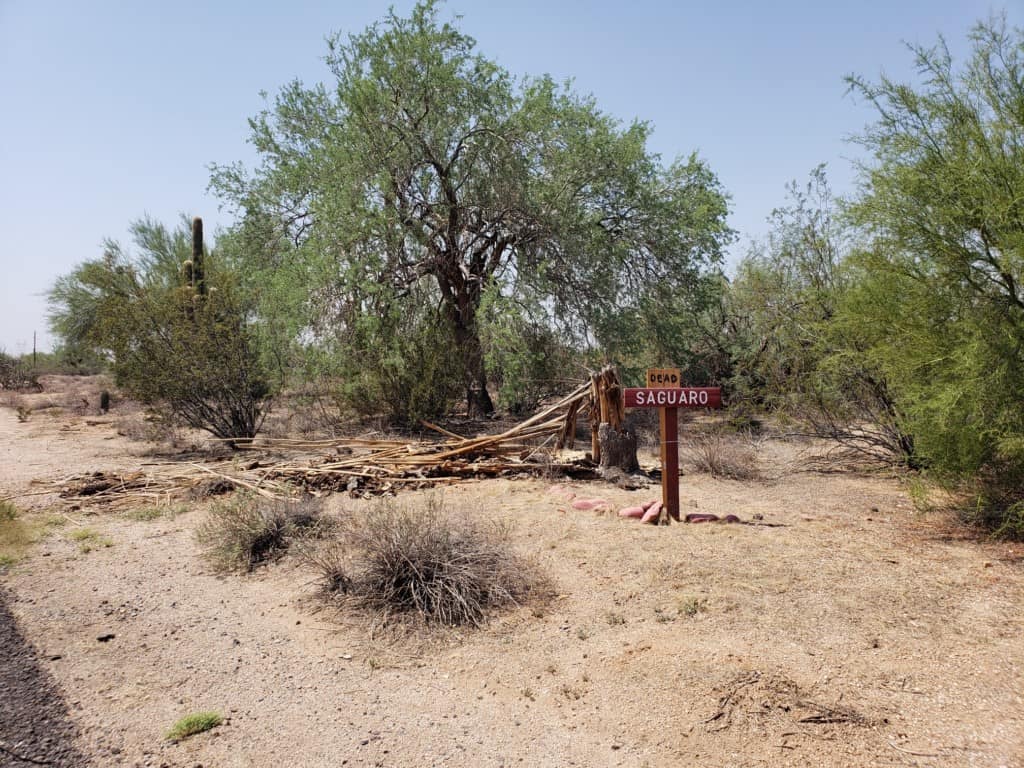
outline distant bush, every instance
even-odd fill
[[[28,391],[41,391],[42,387],[39,383],[37,373],[33,371],[24,359],[13,357],[0,351],[0,390]]]
[[[708,473],[714,477],[742,480],[756,479],[759,475],[756,452],[750,443],[740,437],[720,434],[709,434],[697,438],[684,452],[687,458],[697,471]]]
[[[538,589],[541,580],[531,567],[513,552],[507,533],[498,527],[482,525],[451,515],[437,499],[428,499],[424,508],[398,505],[391,500],[383,501],[364,515],[348,518],[336,537],[311,550],[306,559],[321,572],[325,591],[342,604],[372,614],[383,627],[410,620],[428,625],[455,626],[461,625],[482,626],[491,610],[519,602]]]

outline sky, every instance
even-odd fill
[[[412,0],[292,0],[272,3],[261,0],[130,0],[0,0],[0,349],[10,354],[30,353],[35,332],[40,350],[50,349],[45,294],[56,278],[100,254],[106,237],[128,244],[127,225],[146,214],[172,225],[181,213],[202,216],[208,233],[232,223],[232,213],[207,191],[210,163],[256,162],[247,123],[285,83],[297,78],[308,85],[331,80],[323,61],[326,37],[334,32],[357,32],[386,15],[389,6],[406,16]],[[913,83],[915,72],[905,43],[931,45],[943,35],[958,60],[968,53],[967,33],[975,22],[1004,11],[1012,25],[1024,26],[1024,0],[861,0],[855,3],[826,0],[674,0],[517,0],[513,2],[447,0],[440,13],[477,40],[479,50],[517,76],[548,74],[594,96],[601,109],[627,123],[638,118],[654,126],[650,147],[667,162],[695,151],[710,165],[731,197],[730,224],[741,235],[729,254],[732,265],[768,231],[767,216],[785,201],[785,186],[823,162],[836,192],[852,192],[860,148],[848,141],[873,120],[872,108],[848,94],[843,77],[855,73],[876,81],[881,73]]]

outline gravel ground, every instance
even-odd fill
[[[12,767],[38,765],[74,768],[91,764],[74,746],[77,730],[69,718],[68,709],[57,687],[45,668],[46,661],[40,658],[33,646],[25,640],[7,604],[11,597],[6,591],[0,589],[0,690],[4,691],[0,699],[0,765]]]
[[[763,521],[773,526],[699,524],[654,528],[605,512],[574,509],[563,492],[606,498],[613,511],[657,494],[584,483],[551,489],[549,481],[500,479],[456,484],[443,492],[446,505],[458,515],[507,524],[517,552],[536,561],[558,591],[551,601],[501,613],[483,629],[426,638],[377,638],[360,618],[316,608],[314,571],[293,555],[251,574],[223,575],[212,571],[193,535],[207,512],[199,502],[158,516],[125,514],[45,493],[69,473],[123,471],[169,462],[121,434],[121,414],[87,418],[68,408],[34,413],[27,424],[0,407],[0,498],[11,495],[39,540],[0,574],[0,766],[44,765],[137,768],[382,768],[513,767],[732,768],[1014,768],[1024,765],[1024,546],[980,541],[934,514],[916,512],[898,480],[877,474],[807,471],[821,447],[801,441],[765,440],[754,446],[763,478],[740,482],[690,472],[680,481],[684,510]],[[223,725],[179,742],[166,739],[170,726],[186,714],[213,710],[225,717]],[[330,513],[344,516],[366,505],[339,494],[327,500]],[[401,504],[426,504],[426,493],[403,492]],[[72,403],[72,395],[49,391],[36,396]]]

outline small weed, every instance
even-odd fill
[[[523,696],[531,701],[535,701],[535,695],[534,691],[530,688],[526,687],[521,692]]]
[[[555,675],[558,671],[557,667],[553,664],[549,664],[545,670],[548,674]]]
[[[592,636],[592,632],[587,628],[582,626],[577,629],[576,635],[579,640],[583,641],[587,640]]]
[[[615,612],[609,612],[605,617],[608,624],[612,626],[620,626],[626,624],[626,619],[622,614]]]
[[[82,553],[85,554],[100,548],[108,548],[114,546],[114,541],[106,537],[98,537],[95,541],[82,543],[79,548]]]
[[[39,539],[38,525],[30,524],[21,518],[17,507],[9,501],[1,501],[0,506],[0,565],[9,566],[18,561],[29,546]]]
[[[676,616],[671,613],[666,611],[660,607],[655,607],[654,610],[655,616],[655,620],[660,623],[669,623],[675,621]]]
[[[910,478],[907,486],[907,492],[916,511],[920,513],[927,513],[934,510],[934,506],[931,500],[930,488],[927,482],[920,477],[915,476]]]
[[[86,527],[84,528],[80,528],[70,532],[67,536],[71,541],[82,542],[93,540],[98,538],[99,534],[96,530]]]
[[[162,518],[173,518],[188,511],[188,506],[184,504],[157,504],[128,510],[124,515],[130,519],[141,522],[147,522]]]
[[[28,421],[30,416],[32,412],[31,408],[24,406],[17,406],[17,418],[20,423],[24,423]]]
[[[585,692],[579,688],[567,684],[563,684],[560,689],[561,694],[566,698],[574,701],[581,699]]]
[[[688,597],[679,605],[679,615],[691,618],[706,610],[707,606],[707,600],[702,598],[692,597]]]
[[[80,528],[70,532],[67,536],[70,540],[78,542],[80,552],[86,554],[97,549],[110,547],[115,544],[112,540],[99,534],[95,529],[87,528]]]
[[[372,671],[376,671],[383,668],[383,662],[376,657],[367,657],[367,664]]]
[[[221,724],[224,720],[219,713],[211,711],[190,714],[178,720],[166,734],[166,738],[171,741],[179,741],[189,737],[209,730]]]
[[[0,501],[0,523],[10,522],[14,520],[18,517],[18,509],[12,502],[4,500],[6,501]]]

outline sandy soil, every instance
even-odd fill
[[[758,448],[768,481],[733,482],[688,473],[680,487],[684,509],[762,518],[780,527],[709,525],[649,527],[608,514],[573,510],[540,480],[500,480],[460,484],[445,491],[446,504],[460,514],[501,518],[512,526],[516,547],[549,573],[558,594],[548,605],[527,605],[496,618],[486,629],[401,640],[373,640],[358,622],[313,608],[313,574],[290,558],[247,576],[217,576],[202,558],[192,535],[203,509],[141,522],[123,514],[91,514],[43,493],[53,481],[77,472],[123,470],[150,461],[144,444],[116,435],[116,412],[104,417],[70,411],[35,413],[22,424],[10,408],[0,410],[0,496],[15,495],[27,518],[49,522],[48,533],[18,564],[0,572],[0,593],[13,635],[33,655],[40,686],[48,686],[56,752],[24,738],[24,719],[37,717],[38,707],[9,707],[21,726],[0,722],[0,765],[25,766],[23,746],[55,765],[214,767],[294,766],[1024,766],[1024,548],[974,541],[936,515],[921,516],[894,478],[800,471],[802,445],[770,440]],[[178,717],[199,710],[218,710],[227,723],[178,744],[163,737]],[[617,508],[655,493],[576,483],[579,495],[605,497]],[[73,532],[88,527],[103,545],[85,549]],[[334,497],[333,508],[341,513],[363,503]],[[78,730],[73,744],[67,744],[67,726]]]

